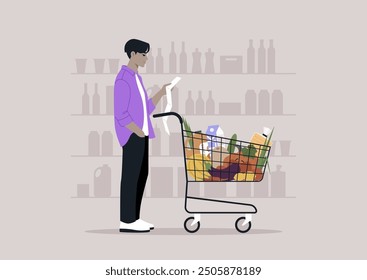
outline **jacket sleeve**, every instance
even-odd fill
[[[151,115],[151,114],[154,110],[156,107],[153,102],[151,97],[150,99],[149,97],[147,105],[147,114],[150,115]]]
[[[114,91],[114,116],[120,126],[125,126],[132,122],[132,119],[128,111],[130,102],[131,92],[130,87],[126,81],[122,80],[118,80],[115,82]]]

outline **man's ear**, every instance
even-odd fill
[[[132,58],[135,54],[136,54],[133,50],[130,54]]]

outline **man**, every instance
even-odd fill
[[[166,88],[169,84],[164,85],[152,98],[148,98],[141,76],[138,73],[138,67],[144,67],[148,58],[146,54],[150,51],[150,44],[136,39],[131,39],[125,45],[124,50],[127,54],[129,61],[127,65],[123,65],[115,80],[114,93],[114,106],[115,128],[119,142],[123,149],[122,168],[120,200],[120,232],[148,232],[152,229],[154,229],[154,225],[140,219],[140,210],[142,198],[148,174],[148,138],[154,138],[154,133],[150,118],[150,116],[162,96],[166,94]]]

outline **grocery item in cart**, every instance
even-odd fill
[[[221,169],[220,168],[216,168],[210,167],[212,168],[208,170],[208,172],[211,176],[219,178],[219,181],[229,181],[233,180],[236,174],[240,171],[239,164],[237,163],[228,163],[230,164],[226,167]]]
[[[211,159],[212,165],[215,168],[225,167],[229,165],[230,158],[228,158],[224,151],[227,151],[227,147],[223,145],[224,146],[219,146],[212,149],[209,155]]]
[[[207,156],[211,156],[212,150],[219,147],[221,145],[220,141],[220,137],[224,135],[223,131],[220,127],[219,125],[209,125],[206,131],[206,137],[207,139],[203,141],[204,142],[199,145],[200,153],[201,153]]]
[[[219,146],[220,144],[220,138],[217,137],[222,137],[224,136],[224,132],[223,131],[219,125],[209,125],[206,131],[208,142],[208,147],[212,149]]]
[[[199,153],[196,153],[191,156],[187,157],[186,161],[186,165],[187,171],[191,177],[195,179],[195,181],[204,181],[204,179],[208,179],[212,176],[207,171],[210,165],[210,158]]]
[[[260,152],[260,145],[265,145],[266,142],[272,130],[269,128],[265,127],[263,128],[263,132],[262,134],[258,133],[255,133],[252,137],[250,142],[254,144],[258,149],[255,155],[258,155]],[[270,146],[273,144],[270,142],[269,141],[268,146]],[[260,144],[258,145],[255,144]]]
[[[188,157],[192,156],[197,153],[201,153],[200,152],[203,148],[203,143],[207,142],[206,136],[199,131],[193,132],[192,131],[190,126],[186,119],[185,118],[183,122],[185,130],[184,135],[185,140],[184,142],[184,146],[186,157]]]
[[[234,180],[237,181],[254,181],[255,179],[255,174],[251,172],[247,172],[249,173],[238,173],[234,176]]]

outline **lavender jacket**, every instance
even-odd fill
[[[127,142],[133,132],[126,127],[132,120],[138,127],[142,128],[144,119],[142,99],[136,83],[135,72],[125,65],[122,67],[115,80],[114,91],[114,107],[115,129],[120,145],[123,147]],[[145,94],[148,118],[149,138],[154,138],[155,136],[151,121],[149,116],[155,108],[151,98],[149,100],[141,77],[138,73],[137,75],[143,87]]]

